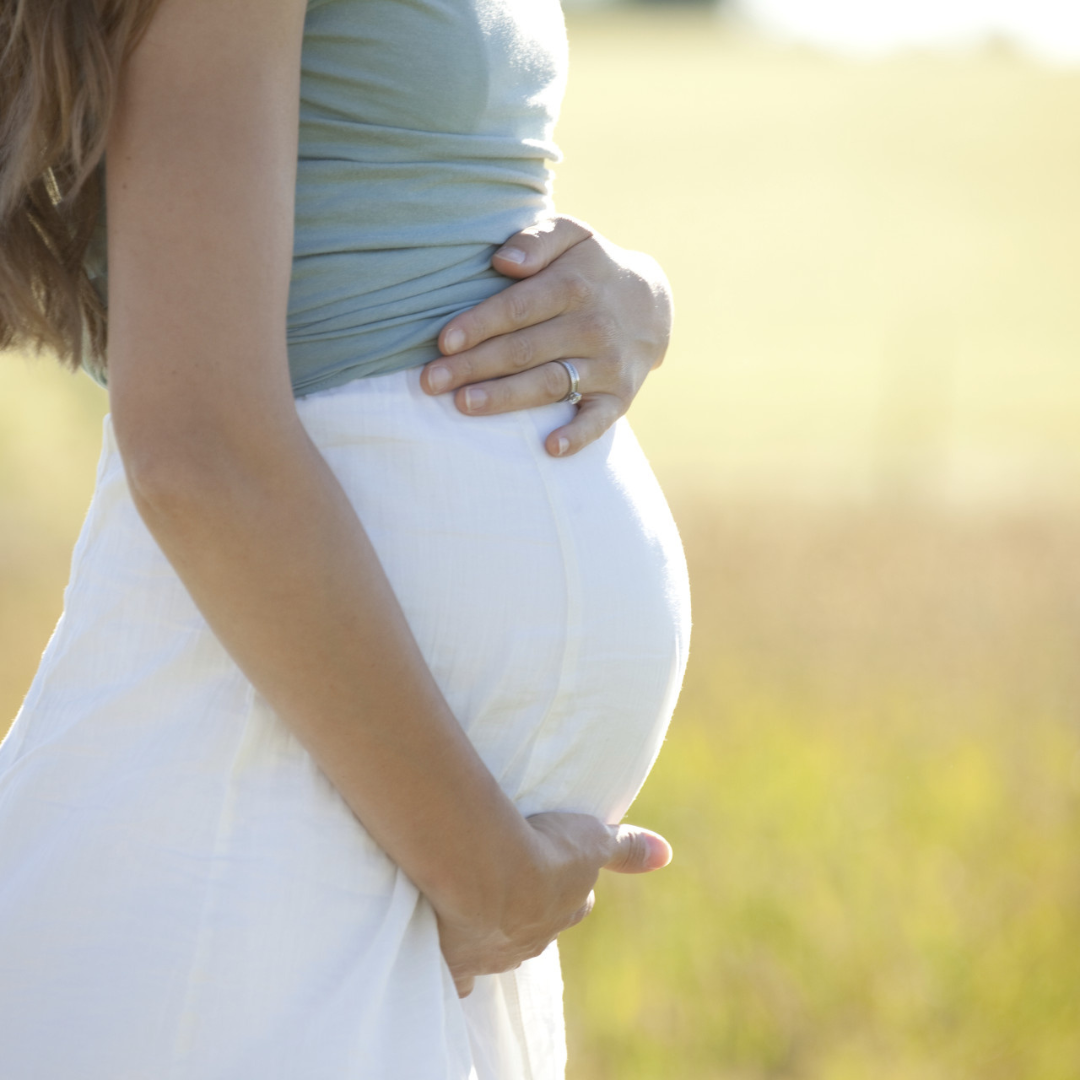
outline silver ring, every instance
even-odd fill
[[[578,389],[579,385],[579,375],[577,369],[570,361],[561,359],[556,361],[564,367],[570,379],[570,387],[566,396],[559,400],[576,405],[582,400],[582,396]]]

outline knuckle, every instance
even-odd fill
[[[581,314],[580,318],[582,331],[585,336],[595,347],[606,348],[614,345],[617,337],[617,323],[610,313],[592,308]]]
[[[608,830],[602,839],[599,848],[601,865],[606,865],[612,861],[616,855],[619,849],[617,837],[614,832]]]
[[[542,385],[547,395],[557,401],[565,396],[570,385],[568,374],[563,366],[555,361],[543,366],[541,370]]]
[[[637,394],[638,385],[621,358],[619,362],[620,366],[619,373],[614,385],[613,394],[624,410]]]
[[[630,844],[624,841],[619,844],[613,857],[609,862],[609,867],[616,870],[622,870],[629,864],[630,858]]]
[[[478,377],[474,360],[468,356],[460,354],[451,358],[446,358],[441,362],[451,369],[453,377],[453,382],[459,384],[467,384],[475,381]]]
[[[587,275],[578,270],[567,270],[563,277],[563,287],[566,302],[568,306],[579,307],[586,307],[593,302],[595,295],[595,286]]]
[[[533,958],[537,957],[543,953],[550,942],[546,940],[540,940],[531,944],[531,945],[527,951],[527,958]]]
[[[527,369],[533,364],[534,350],[528,338],[523,335],[511,335],[506,342],[508,358],[511,367],[517,370]]]
[[[514,329],[521,328],[530,324],[531,308],[526,291],[512,287],[503,292],[506,322]]]
[[[592,417],[593,427],[592,439],[598,437],[609,428],[621,417],[626,413],[632,403],[632,398],[621,399],[613,395],[606,395],[599,401]]]

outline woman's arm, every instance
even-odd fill
[[[564,398],[570,385],[566,370],[552,360],[572,360],[580,375],[581,402],[572,421],[548,433],[544,445],[552,456],[572,455],[597,438],[627,411],[649,372],[661,364],[670,338],[672,319],[671,290],[663,270],[651,256],[617,247],[575,219],[559,215],[514,235],[492,256],[492,268],[519,281],[446,323],[438,337],[444,357],[427,364],[421,382],[427,393],[454,392],[458,410],[470,415],[484,415],[544,405]]]
[[[454,974],[508,966],[551,939],[584,903],[599,868],[616,853],[610,830],[584,815],[557,815],[540,830],[524,821],[486,769],[435,685],[360,523],[340,486],[297,418],[288,375],[285,318],[290,275],[304,0],[165,0],[126,68],[108,147],[107,189],[110,262],[110,395],[114,426],[134,499],[141,515],[214,631],[246,675],[301,739],[366,827],[432,902],[447,926],[452,947],[471,957]]]

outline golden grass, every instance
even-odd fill
[[[5,731],[26,692],[41,653],[62,608],[62,591],[67,577],[72,547],[91,495],[100,447],[101,419],[107,410],[107,397],[89,378],[65,373],[49,359],[26,360],[16,355],[0,355],[4,393],[0,397],[0,733]]]
[[[666,832],[676,847],[675,864],[648,879],[604,878],[596,912],[563,940],[573,1080],[1075,1080],[1080,1074],[1080,560],[1077,285],[1080,79],[993,54],[950,63],[919,58],[862,66],[766,48],[695,14],[668,11],[573,19],[571,87],[560,135],[566,153],[558,201],[625,244],[653,251],[670,271],[679,304],[673,353],[633,410],[634,424],[672,498],[691,562],[696,626],[687,683],[664,754],[630,818]],[[104,397],[88,380],[6,358],[0,412],[0,717],[13,716],[59,609],[68,556],[92,486]]]
[[[998,55],[860,65],[762,46],[697,13],[629,13],[572,20],[572,77],[561,137],[560,207],[661,258],[676,288],[677,330],[670,357],[633,410],[634,425],[673,501],[689,554],[696,616],[690,669],[666,750],[630,818],[666,831],[677,849],[673,867],[647,880],[604,880],[596,913],[563,941],[573,1080],[812,1078],[816,1080],[1072,1080],[1080,1074],[1080,664],[1080,515],[1078,229],[1080,78]]]
[[[1076,722],[1080,645],[1080,520],[1066,515],[974,515],[733,505],[711,513],[700,504],[681,507],[697,611],[690,671],[667,745],[630,819],[665,832],[676,848],[673,866],[648,879],[604,879],[591,920],[563,938],[574,1080],[743,1078],[1073,1080],[1080,1060],[1080,857],[1080,732]]]
[[[670,357],[634,410],[635,424],[666,485],[722,492],[863,498],[912,492],[945,498],[1075,498],[1080,488],[1080,369],[1075,361],[1080,335],[1080,219],[1074,204],[1080,181],[1080,143],[1072,136],[1080,110],[1080,74],[1049,71],[1001,54],[952,61],[918,57],[863,65],[762,46],[702,14],[675,10],[577,18],[571,22],[571,79],[559,137],[566,156],[555,187],[560,208],[592,222],[619,242],[657,255],[676,287],[676,332]]]

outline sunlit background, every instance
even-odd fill
[[[630,818],[666,833],[677,850],[672,867],[644,879],[604,879],[595,915],[563,938],[572,1080],[1078,1080],[1080,1064],[1080,84],[1080,7],[1058,1],[735,0],[714,6],[583,4],[570,9],[571,83],[559,135],[566,157],[557,181],[557,202],[623,245],[651,251],[669,271],[677,299],[677,330],[669,356],[636,403],[631,419],[671,499],[691,562],[696,631],[686,686],[663,756]],[[68,556],[92,487],[105,397],[88,379],[6,357],[0,412],[0,717],[14,715],[60,607]]]

